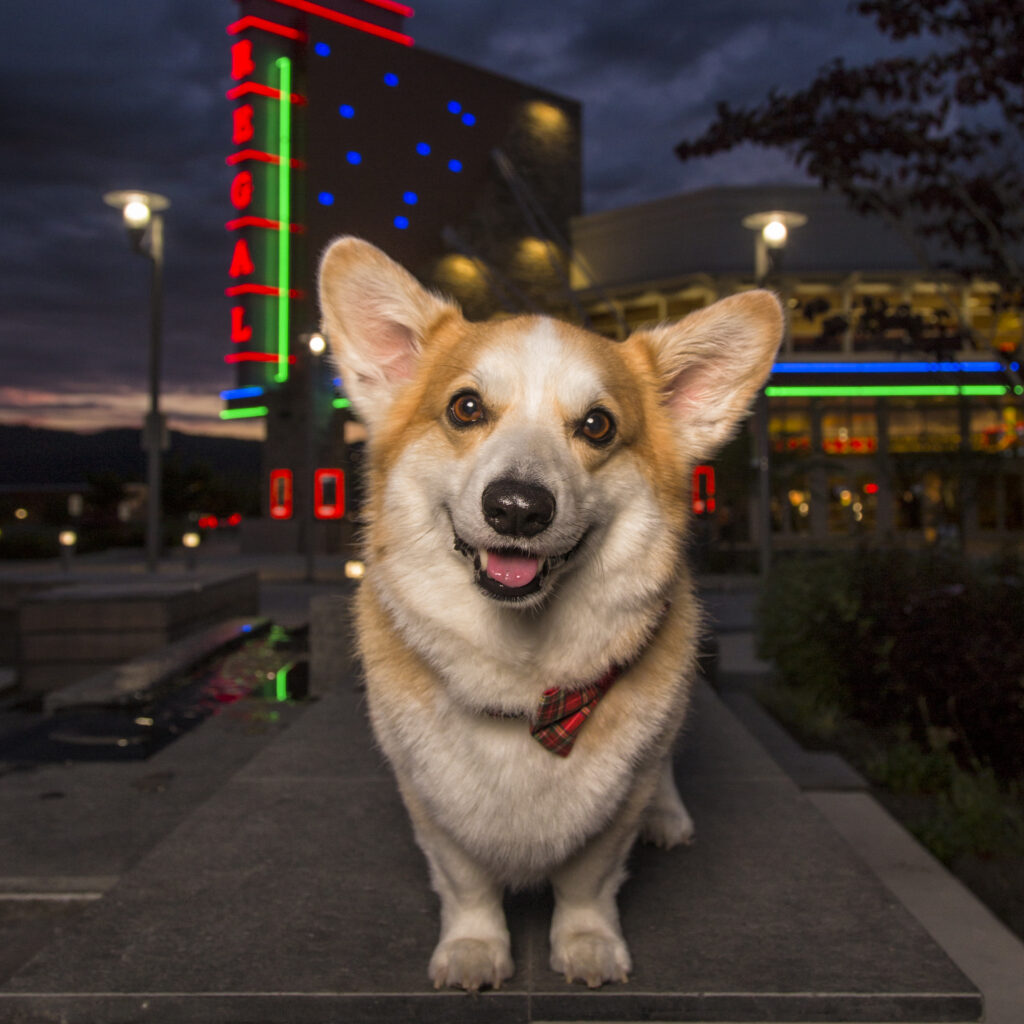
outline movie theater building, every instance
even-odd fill
[[[595,328],[615,338],[640,325],[681,316],[716,299],[754,286],[758,214],[782,211],[795,215],[784,247],[768,253],[765,284],[780,293],[789,312],[788,330],[769,385],[761,421],[769,456],[772,546],[810,546],[868,537],[915,544],[967,540],[973,550],[997,550],[1024,536],[1024,422],[1019,358],[1021,325],[1015,314],[993,312],[999,288],[987,281],[924,273],[905,241],[882,223],[853,214],[841,198],[814,187],[722,187],[688,193],[632,207],[578,217],[573,222],[575,296]],[[759,523],[756,416],[749,431],[716,462],[718,540],[741,545],[755,542]]]
[[[428,285],[455,295],[470,316],[550,307],[568,292],[567,244],[570,218],[581,210],[580,105],[567,98],[422,50],[408,31],[413,9],[397,0],[239,0],[236,18],[226,26],[225,57],[232,76],[225,103],[231,131],[225,145],[230,184],[224,199],[227,214],[225,360],[236,368],[237,384],[223,392],[222,418],[263,423],[263,518],[244,524],[243,543],[261,550],[303,550],[311,533],[319,548],[338,549],[358,501],[356,465],[362,435],[328,357],[308,345],[319,326],[315,291],[318,258],[333,236],[360,235],[384,249]]]

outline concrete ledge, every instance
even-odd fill
[[[636,848],[619,906],[636,965],[629,984],[592,991],[568,984],[548,968],[549,895],[533,892],[509,897],[507,908],[517,972],[504,989],[475,996],[432,990],[425,972],[439,924],[435,899],[392,779],[370,736],[359,693],[351,679],[320,699],[73,922],[0,988],[0,1020],[19,1022],[201,1021],[206,1022],[414,1022],[418,1024],[594,1020],[962,1022],[981,1018],[981,996],[901,904],[892,897],[709,688],[701,685],[676,769],[682,793],[697,824],[696,844],[667,852]]]
[[[259,576],[257,572],[202,574],[185,577],[142,577],[111,582],[70,584],[26,595],[19,608],[19,686],[26,692],[46,691],[82,679],[122,661],[151,652],[229,616],[255,615],[259,608]]]
[[[150,654],[136,658],[120,666],[96,674],[78,682],[47,693],[44,698],[44,710],[54,712],[75,706],[116,703],[158,688],[173,678],[189,670],[224,647],[265,630],[269,625],[269,620],[257,617],[238,617],[208,628]]]

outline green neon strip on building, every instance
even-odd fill
[[[268,415],[269,409],[265,406],[238,408],[222,410],[219,414],[220,418],[226,420],[248,418],[264,417]]]
[[[350,408],[351,404],[350,400],[346,398],[334,398],[332,401],[332,406],[337,409],[345,409]]]
[[[955,397],[961,395],[971,397],[992,397],[1006,395],[1007,387],[1003,385],[867,385],[861,386],[769,386],[764,390],[768,398],[826,398],[881,397]]]
[[[290,665],[283,667],[277,671],[275,681],[275,695],[278,702],[282,702],[287,701],[288,697],[287,680],[289,670],[292,666]]]
[[[290,269],[290,234],[291,214],[290,207],[291,171],[291,59],[281,56],[275,63],[279,70],[278,143],[279,166],[278,177],[278,219],[281,225],[278,231],[278,251],[277,344],[279,357],[275,379],[279,384],[287,381],[289,374],[289,311]]]

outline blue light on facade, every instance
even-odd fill
[[[329,44],[322,42],[317,42],[314,47],[315,53],[319,56],[325,57],[330,55],[331,51]]]
[[[409,205],[415,205],[418,201],[418,194],[412,191],[406,191],[402,197],[404,202]]]
[[[459,114],[462,110],[462,106],[458,101],[452,100],[447,105],[447,109],[450,113],[455,114]]]
[[[331,192],[325,191],[320,191],[317,197],[318,201],[321,205],[328,206],[334,205],[335,197]]]
[[[404,230],[408,228],[410,223],[407,217],[400,215],[395,217],[393,222],[395,227],[399,229]]]
[[[455,173],[460,173],[463,169],[463,165],[461,161],[457,159],[451,159],[448,163],[449,170]]]
[[[468,112],[463,114],[461,119],[463,124],[468,126],[472,126],[476,123],[476,119],[474,115]]]
[[[431,152],[431,148],[429,144],[425,142],[421,142],[416,144],[416,152],[420,155],[429,155]]]
[[[354,107],[349,104],[344,104],[339,107],[339,115],[345,118],[350,118],[354,117],[355,111]]]
[[[346,158],[349,163],[353,165],[359,165],[362,161],[362,155],[356,151],[351,151],[347,153]]]
[[[395,87],[399,85],[399,79],[397,75],[393,73],[386,73],[383,80],[386,86]]]

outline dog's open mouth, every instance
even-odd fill
[[[454,538],[454,549],[473,562],[476,583],[487,595],[500,600],[515,601],[524,599],[540,592],[550,573],[566,562],[581,547],[582,539],[567,553],[551,556],[539,556],[514,548],[490,549],[478,549],[473,547],[456,534]]]

